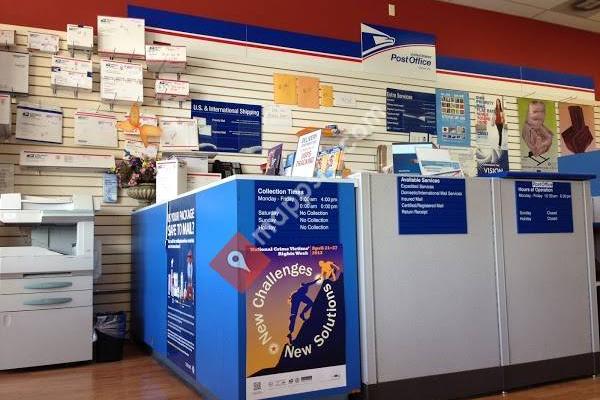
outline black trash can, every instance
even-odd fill
[[[94,343],[94,360],[97,362],[110,362],[123,360],[123,347],[126,331],[126,316],[125,312],[101,313],[96,314],[95,323],[95,327],[96,339]]]

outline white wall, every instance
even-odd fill
[[[306,109],[293,106],[293,128],[263,128],[263,148],[268,149],[278,143],[284,143],[284,152],[294,151],[296,142],[295,131],[308,126],[321,126],[332,123],[351,131],[366,131],[370,134],[364,139],[347,141],[346,165],[354,171],[374,171],[377,145],[409,140],[407,135],[386,132],[385,115],[386,87],[433,92],[434,86],[471,91],[473,138],[474,145],[474,98],[477,93],[504,95],[509,135],[510,169],[520,170],[518,118],[516,97],[524,95],[557,101],[572,97],[572,102],[595,103],[593,94],[561,89],[439,74],[437,83],[417,83],[393,77],[368,74],[342,61],[326,61],[306,56],[283,54],[269,50],[253,50],[231,45],[211,43],[167,35],[147,33],[147,44],[155,40],[188,46],[188,70],[180,79],[191,81],[191,98],[265,105],[272,104],[273,95],[272,74],[278,72],[316,76],[325,84],[333,85],[335,93],[351,93],[358,99],[356,108],[339,108]],[[117,204],[102,204],[102,172],[55,171],[20,168],[17,163],[20,150],[113,154],[120,159],[122,150],[74,146],[73,115],[77,108],[108,110],[108,106],[99,103],[99,58],[94,54],[94,93],[80,93],[77,99],[70,91],[60,91],[55,95],[50,87],[50,54],[32,53],[30,60],[30,96],[16,99],[64,107],[63,145],[52,145],[12,139],[7,143],[0,145],[0,163],[12,163],[16,165],[15,192],[38,195],[92,194],[99,210],[96,219],[96,236],[103,240],[103,276],[95,286],[95,311],[130,310],[131,268],[131,238],[130,213],[137,203],[120,190]],[[154,73],[145,73],[143,111],[161,116],[190,117],[190,102],[185,102],[180,110],[178,102],[163,102],[160,106],[154,98]],[[219,154],[217,159],[241,162],[245,173],[259,173],[259,165],[265,161],[266,149],[262,155]],[[13,227],[0,227],[0,246],[25,244],[21,231]],[[41,29],[0,25],[0,29],[17,29],[18,51],[26,52],[27,30],[46,31]],[[114,112],[122,119],[128,106],[115,106]],[[596,132],[600,132],[600,109],[595,107]],[[60,32],[62,54],[67,56],[64,32]],[[340,139],[326,139],[326,143],[336,144]],[[124,147],[124,136],[120,134],[119,147]],[[596,143],[600,148],[600,138],[597,134]]]

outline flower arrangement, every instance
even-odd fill
[[[111,172],[116,174],[119,187],[121,188],[134,187],[144,183],[156,183],[156,160],[152,159],[136,157],[127,155],[121,160],[117,161],[116,165]]]

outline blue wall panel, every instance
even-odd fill
[[[165,244],[166,220],[166,205],[162,204],[141,213],[134,213],[133,220],[134,265],[136,292],[136,317],[139,322],[140,338],[156,352],[166,357],[166,312],[167,290],[167,276]]]
[[[559,157],[558,162],[559,172],[564,173],[569,173],[590,174],[595,175],[595,179],[590,180],[591,188],[591,192],[592,196],[600,196],[600,150],[595,151]]]
[[[232,181],[198,193],[196,197],[196,218],[197,222],[196,235],[197,275],[196,288],[197,348],[197,381],[209,390],[219,399],[239,399],[241,387],[231,383],[240,372],[242,358],[238,351],[240,339],[239,309],[241,300],[240,293],[215,271],[209,264],[217,254],[237,232],[237,201],[238,197],[236,181]]]

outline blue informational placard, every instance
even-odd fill
[[[235,152],[260,154],[262,150],[262,135],[261,131],[262,115],[262,107],[257,105],[219,102],[199,100],[192,99],[191,117],[198,119],[199,127],[199,147],[201,151]]]
[[[537,181],[515,181],[517,230],[519,234],[534,233],[573,233],[573,217],[572,206],[571,183],[567,182]]]
[[[196,313],[195,298],[196,294],[195,273],[195,253],[196,204],[194,194],[168,202],[167,216],[167,238],[166,242],[167,268],[167,358],[182,370],[195,378],[196,364]]]
[[[465,179],[398,176],[397,183],[399,235],[430,234],[464,234],[468,233],[466,202]]]
[[[108,173],[103,173],[103,203],[116,203],[118,199],[118,183],[116,174]]]
[[[255,191],[256,227],[255,238],[262,238],[266,244],[285,244],[308,245],[316,243],[335,243],[339,235],[339,208],[338,185],[334,183],[279,181],[266,181],[256,180],[255,185]]]
[[[386,128],[388,132],[393,132],[412,133],[410,132],[424,133],[430,136],[436,134],[436,101],[435,94],[407,91],[388,88],[386,91]]]
[[[445,146],[454,146],[469,147],[471,140],[470,109],[469,108],[469,96],[468,92],[444,89],[436,89],[437,137],[438,145]]]

